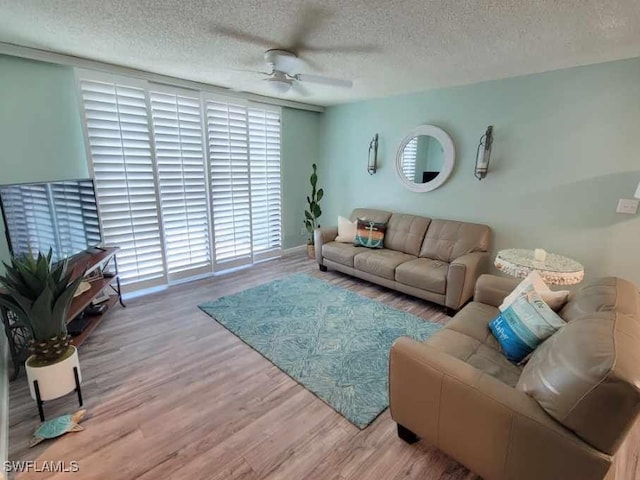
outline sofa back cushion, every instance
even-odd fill
[[[638,293],[633,285],[621,279],[609,277],[597,280],[582,288],[563,310],[569,323],[539,347],[533,354],[524,369],[516,387],[534,398],[550,415],[600,451],[613,455],[640,413],[640,320],[638,316]]]
[[[615,277],[606,277],[585,284],[575,295],[571,296],[568,301],[559,313],[562,318],[568,322],[594,313],[612,311],[624,314],[638,315],[638,299],[636,294],[636,288],[634,284]]]
[[[430,218],[405,214],[401,214],[393,213],[390,218],[387,224],[387,229],[384,244],[385,248],[413,255],[418,256],[422,244],[428,227],[431,221]]]
[[[447,262],[450,262],[467,253],[478,251],[488,251],[491,246],[491,230],[487,225],[445,220],[434,220],[430,222],[420,251],[419,256]]]
[[[357,208],[352,211],[350,218],[352,222],[358,219],[363,219],[370,220],[377,223],[384,223],[386,224],[391,216],[391,212],[381,210],[361,208]]]

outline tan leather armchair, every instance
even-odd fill
[[[441,449],[487,480],[599,480],[613,477],[613,456],[640,413],[640,338],[639,299],[636,287],[621,279],[607,278],[594,281],[572,297],[560,314],[569,324],[537,348],[525,367],[513,365],[503,356],[487,325],[498,313],[497,307],[519,281],[484,274],[478,281],[473,301],[464,308],[441,330],[423,344],[408,338],[397,339],[390,352],[389,386],[391,415],[398,425],[398,436],[411,443],[421,438]]]

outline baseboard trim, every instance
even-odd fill
[[[288,256],[298,254],[298,253],[306,251],[307,244],[302,244],[304,245],[301,245],[282,250],[282,256]]]

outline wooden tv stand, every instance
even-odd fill
[[[106,247],[102,248],[93,248],[78,254],[70,258],[68,268],[72,270],[72,280],[83,274],[87,275],[100,268],[103,272],[107,267],[111,267],[112,276],[105,276],[92,281],[90,289],[74,298],[69,309],[66,322],[68,324],[81,314],[104,290],[110,290],[109,299],[103,303],[108,307],[104,313],[90,317],[88,324],[83,329],[82,333],[72,338],[72,343],[78,348],[96,328],[117,302],[125,306],[122,300],[121,289],[116,257],[119,247]],[[20,323],[15,314],[4,307],[0,306],[0,311],[8,339],[14,370],[10,380],[17,378],[21,366],[29,355],[27,343],[29,338],[29,333]]]
[[[73,278],[77,278],[84,271],[86,275],[99,268],[103,269],[113,263],[113,276],[100,278],[91,282],[91,288],[87,291],[74,298],[69,309],[67,320],[67,325],[84,311],[101,292],[108,288],[113,292],[104,303],[108,309],[102,314],[95,315],[78,336],[73,337],[72,342],[78,348],[96,328],[113,306],[118,303],[125,307],[122,299],[120,281],[118,273],[116,255],[120,247],[92,248],[75,256],[69,261],[69,268],[73,268]]]

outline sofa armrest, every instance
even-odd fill
[[[472,252],[457,258],[450,263],[447,275],[447,281],[445,302],[445,306],[452,309],[457,310],[463,306],[468,300],[472,298],[477,278],[488,270],[489,264],[489,252]]]
[[[474,297],[474,301],[493,306],[497,308],[504,300],[517,286],[521,281],[516,278],[504,277],[488,274],[484,274],[479,277],[476,283]]]
[[[390,410],[393,420],[447,453],[487,480],[537,480],[541,479],[584,480],[602,479],[611,467],[612,458],[591,447],[553,419],[530,397],[458,359],[428,345],[408,338],[399,338],[393,345],[390,352],[389,381]]]
[[[337,237],[338,233],[337,227],[324,227],[322,228],[317,228],[314,232],[314,239],[315,251],[316,259],[319,265],[323,265],[322,256],[322,245],[329,242],[333,241]]]

